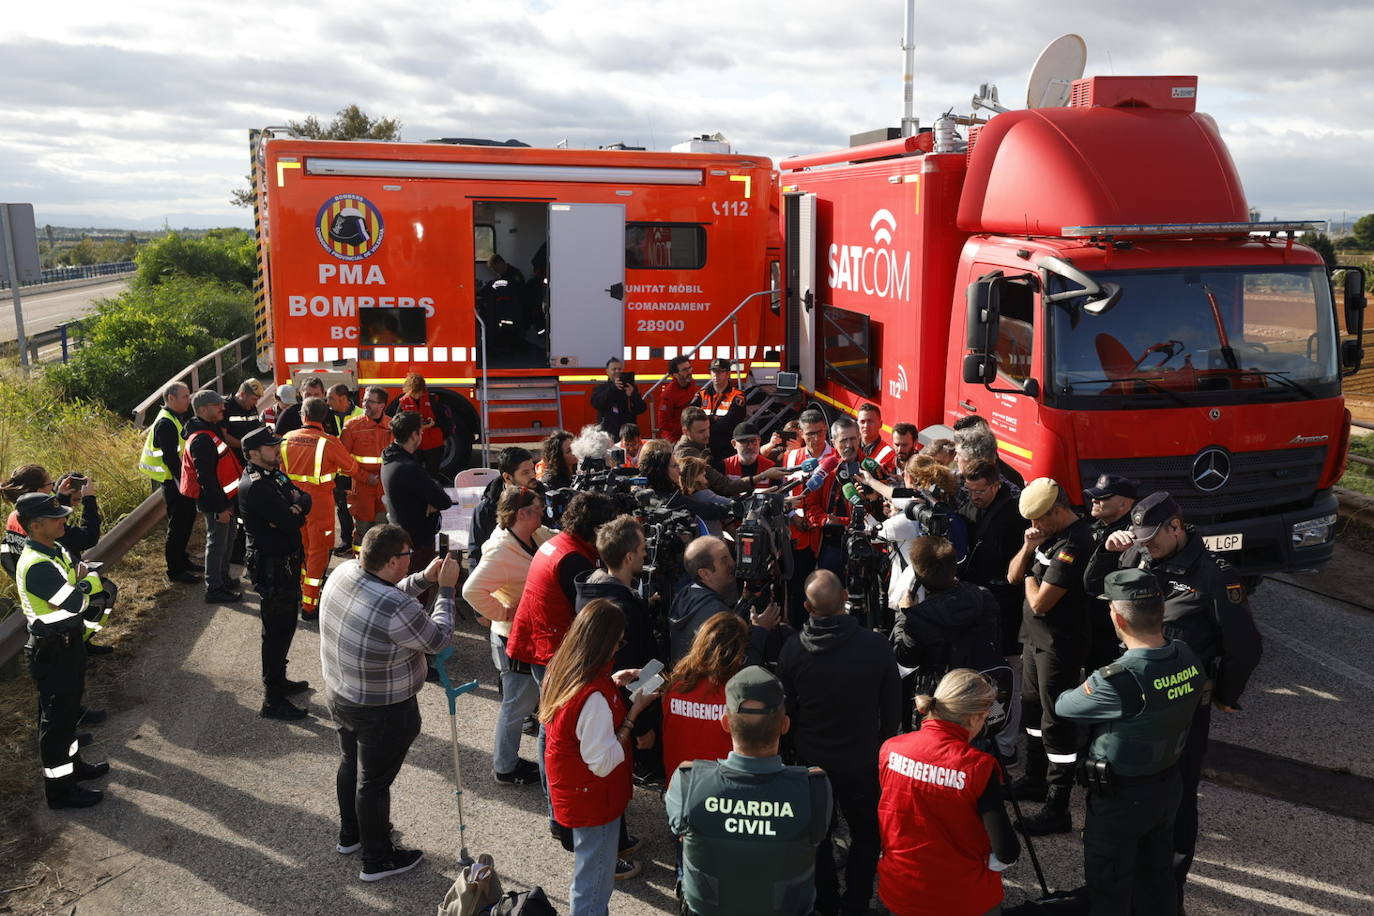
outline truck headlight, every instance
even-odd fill
[[[1332,539],[1337,516],[1329,515],[1300,522],[1293,525],[1291,535],[1294,548],[1302,548],[1322,545]]]

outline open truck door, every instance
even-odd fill
[[[624,347],[625,206],[618,204],[555,203],[549,206],[549,297],[550,365],[555,368],[580,366],[601,368],[610,357],[621,358]]]
[[[787,367],[798,373],[798,385],[806,391],[815,391],[818,381],[816,373],[818,305],[815,294],[817,249],[816,226],[816,193],[787,192],[784,196],[784,213],[786,246],[785,263],[787,292],[785,318]]]

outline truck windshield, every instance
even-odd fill
[[[1246,400],[1295,400],[1335,396],[1339,391],[1334,317],[1327,274],[1317,266],[1196,269],[1093,273],[1095,281],[1118,283],[1124,292],[1115,307],[1100,315],[1085,314],[1078,299],[1062,301],[1051,308],[1053,397],[1076,409],[1113,408],[1125,399],[1144,407],[1230,403]]]

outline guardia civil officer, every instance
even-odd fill
[[[780,737],[788,728],[783,684],[763,667],[749,666],[726,682],[726,711],[719,721],[731,734],[733,750],[725,760],[684,762],[672,777],[665,799],[670,829],[682,839],[683,872],[681,886],[684,912],[697,916],[724,914],[812,914],[815,904],[814,872],[817,847],[826,834],[832,811],[831,787],[823,770],[783,765],[778,748]]]
[[[1194,856],[1198,826],[1197,791],[1210,728],[1211,705],[1224,712],[1239,711],[1239,699],[1262,654],[1262,639],[1251,614],[1243,583],[1229,564],[1209,552],[1196,530],[1185,522],[1178,504],[1167,492],[1156,492],[1145,497],[1132,508],[1130,530],[1112,535],[1107,542],[1109,549],[1122,550],[1122,568],[1140,567],[1152,571],[1159,580],[1165,601],[1164,636],[1186,642],[1204,664],[1210,689],[1198,707],[1179,766],[1184,791],[1174,826],[1174,872],[1180,910],[1187,875]]]
[[[1024,819],[1022,827],[1030,835],[1070,832],[1072,825],[1069,806],[1077,759],[1076,727],[1054,715],[1055,697],[1078,684],[1088,645],[1088,597],[1084,588],[1082,569],[1093,547],[1089,525],[1074,512],[1063,489],[1055,480],[1041,477],[1028,484],[1019,497],[1018,510],[1030,523],[1023,536],[1023,545],[1008,565],[1007,582],[1022,586],[1024,601],[1020,640],[1023,644],[1022,722],[1028,735],[1025,773],[1007,786],[1012,798],[1047,801],[1042,810]]]
[[[109,763],[89,764],[79,756],[75,729],[82,712],[86,655],[84,632],[101,612],[89,605],[85,564],[76,563],[58,542],[71,509],[60,504],[57,495],[35,492],[22,495],[16,502],[17,518],[28,536],[15,568],[16,587],[29,634],[25,650],[27,664],[39,695],[39,742],[47,803],[50,808],[89,807],[101,801],[104,794],[78,784],[107,774]]]
[[[1130,511],[1138,499],[1137,482],[1120,476],[1104,474],[1099,476],[1093,486],[1085,488],[1083,492],[1093,520],[1092,527],[1094,547],[1084,569],[1084,582],[1089,599],[1090,643],[1085,667],[1094,670],[1109,663],[1120,654],[1106,601],[1103,597],[1105,575],[1119,568],[1120,555],[1106,548],[1107,537],[1130,526]]]
[[[281,440],[266,426],[249,431],[242,440],[247,463],[238,488],[238,507],[247,537],[246,565],[253,587],[259,594],[262,625],[261,665],[265,696],[259,715],[264,718],[294,720],[308,716],[307,712],[291,703],[286,696],[308,689],[308,681],[293,681],[286,678],[287,655],[296,630],[296,618],[301,606],[300,571],[303,555],[302,529],[311,509],[311,497],[295,486],[279,468]]]
[[[1084,831],[1084,867],[1092,914],[1148,913],[1154,916],[1173,916],[1179,906],[1172,878],[1174,822],[1183,788],[1177,764],[1197,709],[1206,689],[1202,663],[1184,641],[1167,639],[1163,631],[1165,606],[1158,580],[1144,569],[1115,570],[1105,577],[1105,593],[1113,626],[1127,650],[1116,661],[1094,672],[1081,686],[1058,696],[1055,713],[1066,719],[1091,723],[1092,736],[1084,769],[1088,800]]]

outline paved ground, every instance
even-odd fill
[[[21,300],[26,334],[35,334],[52,329],[63,323],[80,318],[93,310],[95,300],[113,297],[128,288],[128,280],[116,280],[111,282],[47,292],[23,290]],[[6,316],[0,322],[0,340],[14,340],[16,335],[12,314],[12,304],[6,299],[0,302],[0,313]]]
[[[393,791],[393,817],[405,843],[426,850],[426,863],[409,875],[368,886],[357,880],[358,861],[335,853],[334,736],[319,695],[306,695],[317,717],[295,725],[257,719],[258,622],[251,603],[237,609],[206,607],[193,588],[179,605],[167,608],[157,636],[128,660],[123,693],[108,699],[112,714],[93,750],[113,763],[105,804],[84,812],[39,812],[34,825],[46,840],[40,884],[5,901],[16,911],[74,912],[87,913],[431,913],[453,879],[457,840],[447,708],[439,688],[428,687],[420,694],[425,726]],[[1374,799],[1367,704],[1374,684],[1374,621],[1367,612],[1324,599],[1293,585],[1269,581],[1255,602],[1267,640],[1265,658],[1241,712],[1216,723],[1221,769],[1202,787],[1203,833],[1188,913],[1337,914],[1374,911],[1374,877],[1367,863],[1374,841]],[[541,884],[564,912],[571,857],[547,836],[538,789],[498,787],[488,775],[491,729],[497,704],[484,630],[465,622],[457,636],[453,673],[482,680],[483,689],[460,700],[461,759],[467,779],[468,847],[493,854],[508,889]],[[673,862],[656,793],[639,789],[630,809],[632,831],[645,838],[645,875],[620,886],[611,905],[617,915],[670,912]],[[1036,843],[1053,887],[1074,888],[1081,880],[1081,848],[1065,835]],[[292,656],[291,675],[320,683],[316,631],[302,626]],[[1039,893],[1027,858],[1006,873],[1009,904]]]

